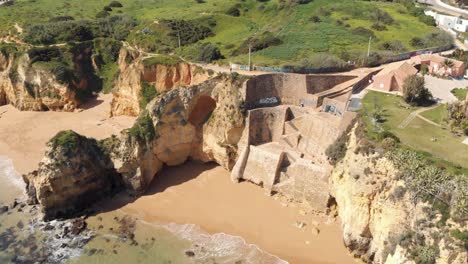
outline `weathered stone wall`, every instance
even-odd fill
[[[310,94],[314,94],[319,93],[332,88],[341,83],[343,83],[352,79],[356,78],[358,76],[344,75],[306,75],[306,81],[307,93]]]
[[[284,152],[278,151],[279,152],[270,151],[261,147],[249,146],[249,156],[247,161],[245,167],[243,174],[244,175],[243,179],[248,180],[256,184],[261,185],[264,187],[268,194],[270,194],[273,188],[274,183],[279,176],[279,171],[284,158]]]
[[[278,141],[283,133],[284,122],[286,121],[288,107],[276,107],[274,108],[262,108],[249,111],[248,122],[249,135],[248,140],[249,144],[255,146],[274,141]]]
[[[247,109],[253,109],[258,107],[275,106],[282,104],[295,105],[301,105],[314,108],[319,105],[318,98],[314,94],[322,92],[332,88],[339,84],[350,80],[356,78],[356,76],[342,75],[310,75],[288,74],[268,74],[255,77],[247,82],[246,93],[246,105]]]

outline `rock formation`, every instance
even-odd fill
[[[87,138],[79,135],[72,131],[64,131],[57,134],[47,145],[47,151],[37,170],[23,177],[27,185],[27,190],[30,202],[31,204],[39,203],[46,219],[61,217],[68,217],[85,208],[102,197],[117,189],[120,185],[120,176],[116,173],[108,156],[103,153],[96,140]]]
[[[180,87],[172,90],[155,98],[142,113],[134,127],[121,135],[120,142],[111,152],[115,167],[122,175],[129,191],[136,194],[142,193],[163,164],[170,166],[180,165],[190,158],[205,162],[214,161],[226,168],[231,169],[236,159],[237,145],[244,127],[244,117],[241,107],[243,82],[234,80],[226,76],[219,76],[204,82],[204,83],[186,88]]]
[[[347,152],[345,158],[334,168],[331,179],[332,194],[338,206],[338,213],[342,223],[344,242],[354,256],[371,263],[436,263],[434,262],[421,262],[423,254],[419,253],[420,259],[416,261],[409,257],[417,251],[433,247],[433,252],[440,252],[437,263],[466,263],[467,254],[460,245],[455,243],[446,230],[436,222],[441,218],[433,215],[431,204],[411,201],[405,181],[400,178],[400,174],[392,162],[376,153],[368,156],[361,154],[356,150],[359,146],[355,133],[351,133]],[[427,259],[437,259],[437,257],[426,254]],[[456,227],[457,223],[451,223],[452,227]],[[415,246],[415,240],[419,240]]]
[[[14,53],[6,54],[0,52],[0,105],[11,104],[20,110],[38,111],[49,110],[73,111],[79,103],[74,92],[68,85],[58,82],[52,72],[36,68],[31,66],[29,58],[27,54]]]
[[[37,111],[51,110],[56,111],[72,111],[87,99],[102,88],[102,81],[96,74],[92,59],[94,48],[92,43],[84,42],[77,44],[73,44],[57,47],[28,47],[19,45],[7,44],[0,46],[0,105],[11,104],[20,110]]]
[[[139,195],[143,193],[163,165],[173,166],[181,164],[190,158],[204,162],[214,161],[228,169],[232,168],[236,159],[237,145],[244,127],[244,117],[242,109],[242,93],[243,81],[226,76],[218,76],[201,84],[186,88],[180,87],[172,90],[155,98],[140,115],[134,126],[130,129],[122,131],[119,137],[113,136],[98,143],[94,140],[85,138],[71,131],[61,132],[50,141],[45,157],[39,165],[38,170],[24,176],[31,203],[40,203],[46,218],[67,216],[114,190],[122,183],[126,190],[132,194]]]
[[[196,66],[184,62],[180,62],[173,65],[166,65],[159,63],[149,65],[145,63],[145,59],[142,55],[135,51],[130,51],[122,47],[119,56],[119,66],[120,74],[115,84],[115,88],[113,92],[113,100],[111,106],[111,116],[127,115],[132,116],[138,116],[141,110],[142,89],[144,84],[152,87],[159,93],[168,91],[179,86],[190,86],[198,84],[208,79],[209,75],[202,69]],[[147,61],[152,58],[146,58]]]

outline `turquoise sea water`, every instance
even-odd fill
[[[188,224],[184,225],[169,223],[149,223],[141,221],[131,216],[127,216],[118,210],[104,213],[99,213],[86,219],[88,230],[76,236],[64,236],[61,232],[68,222],[54,221],[47,223],[37,219],[37,208],[26,206],[22,208],[18,206],[5,214],[0,215],[0,263],[28,263],[29,259],[46,261],[42,263],[59,263],[82,264],[94,263],[111,264],[120,263],[124,264],[137,263],[233,263],[237,264],[246,263],[264,264],[288,263],[263,251],[254,245],[248,244],[240,237],[220,233],[216,234],[208,234],[195,225]],[[5,157],[0,157],[0,204],[9,205],[15,198],[24,199],[24,183],[14,169],[12,162]],[[122,225],[122,219],[131,219],[130,224]],[[47,226],[55,226],[51,231]],[[131,233],[132,238],[127,237]],[[126,231],[131,228],[131,232]]]

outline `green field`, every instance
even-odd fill
[[[447,106],[444,104],[442,104],[435,108],[421,113],[422,116],[442,126],[446,126],[447,124],[446,119],[447,121],[448,115]]]
[[[125,14],[137,19],[138,25],[128,37],[128,42],[137,45],[148,40],[156,45],[160,42],[170,46],[167,53],[180,51],[175,40],[167,41],[167,36],[164,30],[155,36],[147,36],[141,33],[142,29],[155,27],[163,19],[181,19],[195,21],[204,25],[209,24],[213,34],[198,42],[210,42],[216,45],[226,58],[223,62],[247,63],[246,40],[269,31],[275,37],[281,40],[281,44],[265,47],[253,53],[253,63],[267,65],[283,65],[295,63],[305,58],[313,58],[316,53],[325,53],[337,55],[342,61],[357,60],[366,52],[369,39],[369,32],[374,36],[371,47],[373,51],[380,51],[385,54],[417,49],[422,46],[411,46],[411,38],[421,37],[438,29],[422,22],[404,6],[396,3],[355,0],[315,0],[307,4],[294,4],[295,0],[273,0],[262,2],[254,0],[205,0],[205,3],[198,3],[194,0],[120,0],[124,8],[114,8],[109,15]],[[111,0],[69,0],[65,1],[49,0],[16,0],[14,6],[0,7],[0,36],[14,31],[14,24],[17,23],[24,28],[33,25],[46,22],[51,18],[59,16],[71,16],[76,20],[95,20],[97,15]],[[382,22],[386,29],[381,31],[372,28],[378,19],[374,17],[376,9],[389,16],[393,22]],[[389,50],[383,45],[396,40],[402,44],[402,50]],[[225,14],[230,7],[235,7],[241,12],[238,17]],[[371,31],[362,32],[363,28]],[[435,43],[425,43],[430,46]],[[312,21],[317,18],[320,22]],[[235,53],[241,49],[245,51]]]
[[[383,122],[379,124],[382,128],[395,134],[401,141],[405,145],[424,153],[434,160],[444,160],[459,166],[466,168],[468,167],[468,146],[461,143],[464,138],[456,136],[446,129],[429,123],[417,117],[412,121],[403,129],[398,127],[409,114],[420,108],[407,106],[401,97],[372,91],[370,91],[363,100],[363,114],[369,135],[372,136],[374,130],[369,117],[373,110],[375,105],[381,108],[383,113]],[[444,108],[441,106],[423,115],[437,123],[443,115]],[[436,141],[431,140],[435,137]]]
[[[468,92],[468,88],[455,88],[457,89],[453,89],[451,92],[454,96],[458,98],[458,100],[462,101],[466,99],[467,97]]]

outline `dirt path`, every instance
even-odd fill
[[[410,113],[408,117],[403,120],[398,126],[398,128],[402,129],[406,128],[416,117],[422,118],[421,119],[428,122],[432,124],[436,124],[437,126],[441,126],[419,115],[421,114],[421,113],[426,111],[431,110],[439,106],[439,104],[436,104],[436,105],[426,108],[422,108],[417,110]]]

